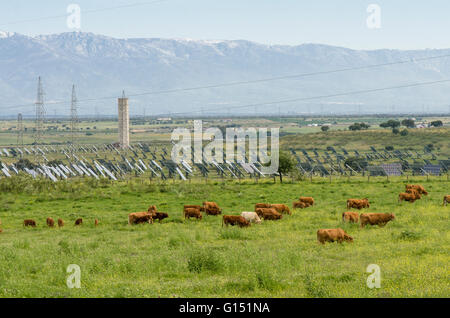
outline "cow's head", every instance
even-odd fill
[[[390,215],[390,219],[393,220],[395,219],[395,216],[392,212]]]
[[[344,236],[344,240],[349,242],[353,242],[353,238],[349,235],[345,233]]]

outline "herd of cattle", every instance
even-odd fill
[[[279,220],[283,218],[283,214],[291,215],[292,213],[288,206],[283,204],[256,203],[254,212],[243,212],[239,215],[223,215],[222,220],[222,227],[230,225],[232,226],[247,227],[252,223],[259,224],[264,220]],[[395,219],[395,215],[387,213],[364,213],[358,214],[357,212],[347,211],[342,214],[342,221],[345,222],[359,223],[362,228],[368,225],[375,225],[384,226],[390,221]],[[198,220],[202,220],[202,212],[208,215],[216,216],[222,214],[222,209],[214,202],[203,202],[203,205],[184,205],[183,212],[184,219],[194,218]],[[129,213],[128,218],[128,224],[132,225],[137,224],[148,223],[152,224],[156,219],[160,222],[164,219],[169,217],[168,213],[162,212],[158,212],[156,206],[152,204],[146,212]],[[337,242],[341,243],[345,241],[353,242],[353,238],[340,228],[334,229],[319,229],[317,232],[317,240],[323,244],[326,242]],[[406,191],[399,194],[398,200],[413,202],[421,198],[421,195],[428,195],[428,193],[422,185],[406,185]],[[369,200],[366,198],[362,199],[347,199],[347,210],[354,208],[359,210],[370,207]],[[300,208],[303,209],[314,205],[315,201],[312,197],[300,197],[298,201],[294,201],[292,205],[294,209]],[[24,226],[36,227],[36,221],[31,219],[26,219],[23,223]],[[51,227],[55,227],[55,221],[50,216],[46,221],[47,226]],[[444,206],[450,202],[450,195],[445,195],[443,201]],[[82,225],[83,220],[79,217],[75,222],[75,226]],[[64,226],[64,222],[60,217],[57,222],[59,228]],[[97,226],[99,223],[96,218],[93,225]],[[0,227],[0,234],[3,230]]]

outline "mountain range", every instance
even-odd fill
[[[32,37],[16,33],[0,32],[0,115],[16,115],[19,111],[28,116],[34,113],[33,104],[36,100],[37,80],[41,76],[45,93],[46,109],[48,114],[69,114],[72,84],[76,84],[79,114],[117,115],[116,97],[121,96],[123,89],[130,98],[130,111],[132,115],[172,114],[189,112],[209,114],[296,113],[339,113],[438,112],[448,112],[450,103],[450,83],[384,90],[367,93],[346,93],[450,79],[450,49],[429,49],[409,51],[385,49],[367,51],[317,44],[302,44],[297,46],[269,45],[240,40],[208,41],[204,40],[145,38],[119,39],[90,33],[76,32]],[[394,63],[369,69],[365,66]],[[278,80],[252,82],[274,77]],[[340,72],[328,72],[341,69],[354,69]],[[221,85],[236,82],[240,85]],[[191,89],[205,86],[216,86],[198,89]],[[313,73],[308,76],[292,76]]]

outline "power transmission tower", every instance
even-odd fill
[[[76,141],[76,134],[78,131],[78,124],[77,103],[77,99],[75,89],[75,85],[73,85],[72,88],[71,109],[71,143],[72,159],[73,157],[73,153]]]
[[[21,113],[18,114],[17,131],[17,145],[19,146],[23,146],[23,117]]]
[[[35,126],[34,143],[36,146],[41,144],[43,140],[44,126],[45,115],[44,98],[44,93],[42,85],[41,77],[39,77],[38,80],[38,84],[37,99],[35,105]]]

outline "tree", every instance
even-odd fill
[[[380,124],[380,127],[385,128],[396,128],[400,126],[402,124],[399,121],[395,120],[387,120],[389,121]]]
[[[443,126],[443,122],[440,120],[435,120],[437,121],[432,121],[430,125],[433,127],[441,127]]]
[[[321,126],[321,130],[324,132],[328,131],[329,130],[329,126]]]
[[[286,152],[280,151],[279,154],[279,164],[278,171],[281,183],[283,182],[282,177],[283,174],[286,174],[294,170],[295,164],[296,164],[294,158],[290,155],[291,154]]]
[[[400,132],[398,128],[393,128],[392,133],[395,134],[399,134],[399,132]]]
[[[409,134],[407,133],[409,133],[407,129],[405,129],[401,131],[400,134],[401,136],[405,136]]]
[[[362,122],[363,123],[354,123],[354,124],[349,126],[349,130],[355,131],[362,130],[366,130],[371,126],[367,124]]]
[[[388,146],[387,146],[384,148],[388,151],[393,151],[394,149],[394,147],[390,145]]]
[[[408,128],[414,128],[415,126],[415,121],[412,119],[405,119],[400,123],[404,126]]]

